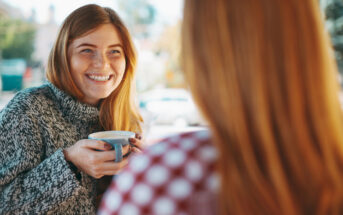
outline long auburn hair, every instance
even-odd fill
[[[219,197],[220,214],[342,214],[343,200],[343,135],[342,112],[338,97],[339,89],[337,78],[337,70],[328,36],[324,29],[321,15],[317,0],[185,0],[183,31],[183,50],[184,72],[194,97],[204,116],[208,121],[213,134],[213,139],[219,153],[218,170],[221,180],[221,187]]]
[[[69,46],[73,40],[88,33],[103,24],[112,24],[117,30],[120,36],[122,42],[125,55],[126,65],[125,73],[121,82],[117,88],[106,98],[101,101],[100,108],[100,123],[105,130],[128,130],[136,132],[141,132],[141,126],[142,118],[138,111],[134,101],[134,96],[135,90],[134,79],[136,63],[136,54],[134,46],[129,33],[119,16],[111,8],[103,7],[93,4],[89,4],[81,7],[72,12],[65,20],[60,30],[56,41],[51,52],[48,60],[47,75],[47,79],[57,87],[66,92],[77,99],[82,100],[84,95],[77,87],[71,76],[67,52]]]

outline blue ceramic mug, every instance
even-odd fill
[[[129,142],[129,138],[131,138],[135,137],[135,133],[134,132],[126,131],[100,131],[102,132],[98,132],[90,134],[89,133],[88,139],[100,140],[110,144],[115,151],[116,157],[115,162],[119,162],[122,161],[123,157],[122,151],[123,147],[130,144]]]

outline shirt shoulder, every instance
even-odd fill
[[[24,111],[35,110],[36,108],[40,108],[50,101],[52,96],[51,89],[47,86],[49,85],[44,84],[44,85],[37,87],[28,88],[18,92],[15,95],[9,102],[5,107],[3,110],[6,111],[19,113]]]
[[[212,142],[210,132],[207,130],[203,130],[201,131],[184,133],[172,136],[164,139],[148,148],[144,151],[144,155],[152,159],[152,163],[162,163],[169,167],[176,167],[183,162],[187,162],[191,160],[195,160],[199,162],[206,163],[212,163],[216,158],[216,150]]]

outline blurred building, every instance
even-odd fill
[[[35,47],[35,51],[33,55],[33,58],[37,61],[41,62],[41,63],[44,67],[47,63],[48,58],[50,51],[52,48],[58,33],[59,27],[55,19],[55,10],[54,6],[51,5],[49,8],[49,18],[47,22],[43,24],[37,24],[36,28]],[[34,10],[31,17],[34,17]],[[33,19],[35,18],[30,18]]]

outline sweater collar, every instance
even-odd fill
[[[48,87],[49,86],[56,97],[59,107],[64,115],[68,117],[71,121],[78,121],[90,123],[95,123],[99,121],[99,110],[98,108],[85,103],[83,103],[74,98],[65,92],[61,90],[54,85],[50,82],[47,83]]]

